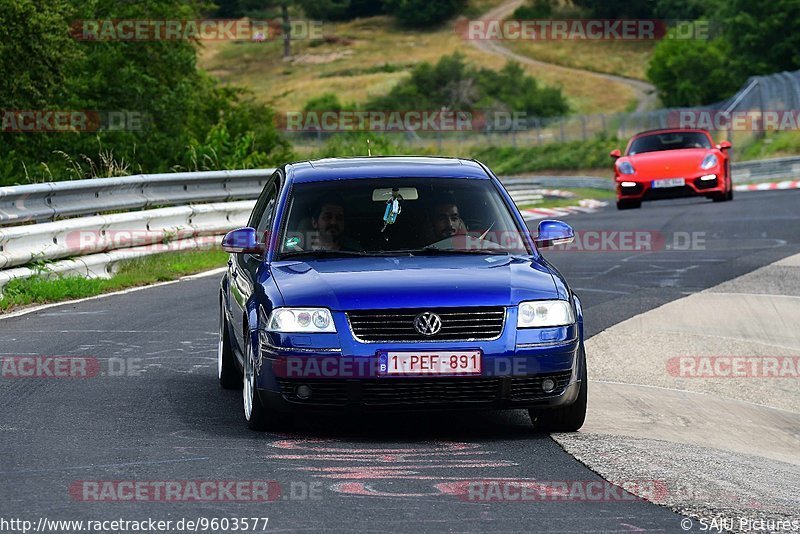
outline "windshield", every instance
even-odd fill
[[[655,134],[638,137],[633,141],[627,155],[634,155],[640,153],[661,151],[678,149],[699,148],[711,148],[711,144],[708,138],[705,134],[698,132],[669,132],[667,133]]]
[[[280,242],[279,259],[307,256],[475,253],[480,254],[530,254],[529,250],[503,198],[490,180],[466,179],[403,178],[399,179],[358,179],[294,184]]]

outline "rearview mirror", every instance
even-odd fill
[[[717,149],[722,150],[726,150],[731,148],[732,146],[730,142],[730,141],[725,140],[720,143],[716,146]]]
[[[570,226],[560,221],[554,220],[545,220],[540,223],[538,227],[538,234],[534,241],[537,247],[542,248],[571,243],[574,239],[574,231]]]
[[[614,149],[609,153],[610,157],[614,158],[615,159],[621,157],[621,151],[618,149]]]
[[[257,242],[256,231],[253,227],[242,227],[229,232],[223,237],[222,244],[223,250],[230,253],[239,253],[262,254],[265,250],[265,244]]]

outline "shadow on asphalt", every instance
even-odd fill
[[[443,440],[448,441],[537,440],[549,440],[549,433],[534,430],[526,411],[522,410],[489,411],[485,410],[460,410],[454,411],[394,412],[378,413],[319,413],[297,414],[289,427],[280,433],[281,437],[333,439],[345,439],[353,441],[375,441],[410,442]],[[229,431],[238,436],[242,430],[256,436],[260,434],[246,428],[241,410],[241,391],[221,391],[212,384],[203,398],[217,406],[208,406],[209,412],[219,414],[217,420],[223,425],[216,427],[219,432]],[[182,407],[188,412],[207,408],[199,403],[188,403]],[[198,421],[198,417],[186,412],[185,419]],[[276,435],[268,432],[260,435],[269,437]],[[203,428],[208,432],[212,428]]]

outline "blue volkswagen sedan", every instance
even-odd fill
[[[527,409],[535,426],[552,431],[576,431],[586,419],[587,387],[581,303],[557,269],[542,256],[538,249],[572,241],[573,229],[560,221],[542,221],[533,237],[512,200],[495,175],[479,162],[448,158],[406,157],[371,157],[316,160],[284,165],[269,178],[246,226],[227,233],[222,246],[231,255],[220,285],[219,381],[224,388],[242,388],[245,422],[254,430],[279,429],[303,412],[336,410]]]

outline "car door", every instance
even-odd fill
[[[248,300],[253,295],[257,269],[264,260],[264,255],[260,254],[241,253],[232,255],[228,262],[231,299],[230,297],[231,315],[234,322],[235,340],[240,352],[244,345],[246,335],[242,327]],[[280,171],[276,171],[265,186],[256,204],[247,225],[255,228],[259,241],[269,245],[269,234],[274,218],[276,205],[281,185],[281,176]]]

